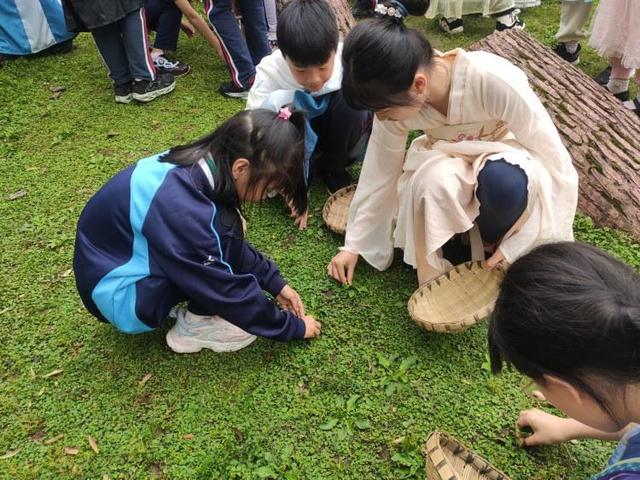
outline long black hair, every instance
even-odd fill
[[[406,27],[402,19],[387,15],[364,21],[355,26],[345,39],[342,56],[343,69],[342,90],[345,100],[352,108],[375,111],[390,107],[412,105],[413,101],[408,91],[412,84],[418,68],[431,66],[434,51],[428,40],[417,31]],[[401,0],[401,5],[411,15],[423,15],[429,7],[429,0]],[[385,0],[381,5],[396,8],[399,2],[395,0]]]
[[[192,165],[204,158],[210,158],[216,166],[213,172],[214,182],[212,199],[232,207],[240,208],[240,201],[231,172],[233,163],[237,158],[246,158],[250,163],[249,191],[256,190],[261,182],[270,188],[277,191],[293,204],[294,208],[301,214],[307,209],[307,191],[304,175],[304,116],[302,112],[293,112],[288,120],[280,118],[277,113],[264,109],[242,111],[229,118],[213,132],[192,143],[172,148],[161,160],[178,165]]]
[[[504,278],[489,327],[488,340],[492,371],[499,374],[505,362],[532,379],[543,382],[543,375],[551,375],[559,378],[587,393],[615,420],[609,401],[616,393],[616,386],[640,383],[640,276],[634,270],[606,253],[586,244],[563,242],[541,246],[514,262]]]

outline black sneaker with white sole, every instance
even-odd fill
[[[128,104],[133,100],[133,91],[131,82],[126,82],[128,83],[118,85],[114,85],[115,95],[115,103]]]
[[[178,61],[172,61],[168,59],[163,55],[160,55],[154,59],[154,63],[156,70],[160,73],[168,73],[173,75],[176,77],[187,75],[191,70],[191,66],[187,64],[182,63]]]
[[[554,49],[555,53],[560,56],[564,60],[574,65],[578,65],[580,61],[579,56],[581,50],[581,46],[578,42],[576,52],[570,53],[567,49],[565,43],[559,43]]]
[[[464,26],[462,18],[457,18],[447,19],[446,17],[442,17],[439,21],[439,25],[441,29],[445,32],[449,34],[459,34],[464,32]]]
[[[155,80],[135,80],[133,86],[133,98],[137,101],[145,103],[153,100],[160,96],[167,94],[174,90],[176,84],[174,75],[164,73],[166,74],[159,74]]]
[[[508,18],[508,23],[496,22],[496,26],[495,30],[500,32],[501,31],[509,30],[513,29],[520,30],[525,28],[525,24],[518,16],[519,10],[515,10],[508,14],[509,20]]]
[[[228,98],[232,98],[247,99],[250,89],[245,87],[239,87],[232,82],[225,82],[220,85],[219,89],[219,93]]]
[[[607,68],[597,74],[594,78],[595,81],[599,84],[604,86],[607,85],[610,79],[611,71],[612,67],[609,65]]]

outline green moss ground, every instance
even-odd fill
[[[19,452],[0,461],[0,479],[113,478],[210,479],[214,478],[361,479],[424,478],[420,449],[432,429],[446,430],[473,447],[515,479],[584,479],[603,464],[613,445],[590,441],[525,451],[514,448],[513,425],[519,410],[535,403],[520,391],[524,380],[514,373],[491,378],[486,361],[486,325],[452,336],[426,334],[410,321],[404,304],[416,286],[414,273],[399,261],[382,274],[361,263],[354,288],[343,288],[326,278],[326,266],[341,241],[322,226],[319,210],[327,196],[319,185],[313,188],[310,228],[298,233],[281,205],[274,201],[247,210],[251,241],[277,261],[286,277],[302,295],[308,309],[324,322],[323,336],[316,341],[281,344],[262,339],[246,350],[231,354],[175,355],[164,345],[164,331],[129,337],[95,321],[81,306],[70,270],[76,220],[87,199],[118,170],[144,156],[200,136],[243,107],[243,102],[223,99],[214,90],[227,73],[202,40],[181,38],[179,58],[195,66],[192,75],[181,79],[173,95],[144,106],[114,104],[110,84],[90,37],[82,34],[70,55],[13,61],[0,70],[0,166],[1,269],[0,294],[0,454]],[[636,268],[640,267],[640,247],[616,232],[596,228],[586,218],[576,220],[577,237],[609,250]],[[494,28],[491,19],[467,19],[464,37],[445,39],[431,22],[412,20],[442,49],[469,44]],[[524,14],[528,30],[549,45],[557,24],[558,5],[547,0],[542,7]],[[583,56],[583,67],[595,74],[605,63],[588,51]],[[50,88],[62,85],[66,90],[53,101]],[[23,189],[28,195],[10,202],[8,195]],[[100,453],[91,450],[87,436],[95,437]],[[79,449],[77,456],[64,453],[65,446]]]

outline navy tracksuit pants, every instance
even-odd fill
[[[156,76],[155,68],[148,49],[145,14],[144,9],[139,9],[128,14],[116,22],[90,30],[100,54],[108,68],[110,76],[116,86],[128,83],[135,79],[154,80]]]
[[[236,3],[242,14],[246,42],[242,34],[234,13],[232,9],[232,0],[204,0],[205,10],[216,34],[221,42],[224,56],[234,86],[249,88],[255,76],[255,66],[267,55],[271,53],[268,43],[267,34],[268,30],[263,0],[237,0]]]

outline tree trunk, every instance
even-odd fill
[[[356,22],[352,14],[350,3],[346,0],[329,0],[330,3],[335,13],[340,34],[343,39],[351,29],[355,26]],[[276,0],[278,14],[282,8],[289,0]],[[311,35],[314,32],[310,32]]]
[[[640,120],[637,115],[624,107],[620,101],[580,70],[558,57],[552,50],[538,42],[523,31],[511,30],[492,34],[471,46],[469,50],[482,50],[492,52],[507,59],[522,69],[527,75],[531,85],[548,111],[572,157],[580,177],[579,208],[581,212],[591,217],[597,225],[611,227],[628,232],[636,241],[640,241]]]

